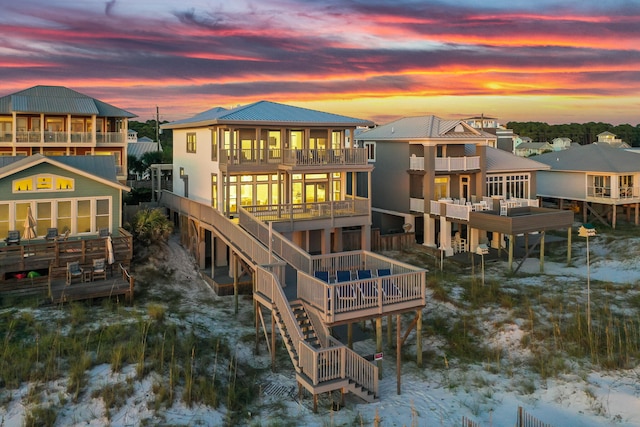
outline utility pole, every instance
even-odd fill
[[[159,115],[159,108],[160,107],[156,106],[156,140],[158,144],[158,147],[159,151],[162,151],[161,142],[160,144],[160,140]]]

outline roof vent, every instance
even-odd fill
[[[393,126],[391,129],[391,133],[394,133],[395,131]]]

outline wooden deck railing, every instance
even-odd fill
[[[78,261],[82,264],[89,263],[98,258],[108,258],[108,252],[107,239],[94,237],[80,237],[76,241],[72,235],[71,240],[51,242],[37,240],[32,242],[22,241],[20,245],[13,245],[0,247],[0,274],[11,272],[44,269],[51,265],[55,267],[66,266],[67,262]],[[123,229],[119,229],[119,236],[112,237],[113,250],[115,262],[123,262],[129,264],[133,256],[133,240],[131,234]]]

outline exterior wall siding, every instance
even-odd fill
[[[532,189],[537,191],[538,195],[544,197],[557,197],[566,199],[583,200],[586,198],[586,187],[585,174],[581,172],[563,172],[537,171],[536,187]]]
[[[371,174],[372,184],[372,206],[380,209],[404,212],[409,213],[409,203],[410,199],[409,190],[410,178],[408,173],[410,152],[409,151],[409,144],[403,143],[378,141],[376,144],[376,161],[374,164],[374,169]]]

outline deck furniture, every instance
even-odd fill
[[[67,276],[66,285],[69,286],[75,277],[81,281],[85,279],[84,275],[84,269],[80,265],[78,261],[73,262],[67,262]]]
[[[93,261],[92,272],[92,281],[98,279],[106,280],[107,279],[106,270],[106,263],[105,258],[100,258],[98,259],[94,259]]]
[[[356,293],[353,285],[349,284],[350,285],[343,285],[337,286],[336,291],[339,298],[351,301],[354,301],[356,298]],[[347,270],[338,270],[336,273],[336,282],[338,283],[347,282],[351,281],[351,272]]]
[[[324,282],[329,283],[329,272],[327,271],[315,271],[314,273],[314,277],[324,281]]]
[[[58,233],[58,229],[54,227],[52,228],[48,228],[47,231],[45,238],[48,241],[53,241],[57,240],[59,236]]]
[[[387,268],[383,269],[378,269],[377,272],[378,277],[386,277],[382,281],[382,291],[386,298],[396,298],[402,296],[401,292],[395,282],[392,278],[388,278],[385,276],[391,276],[391,269]]]
[[[9,230],[8,233],[7,237],[4,239],[7,245],[13,245],[11,244],[19,245],[20,243],[20,232],[17,230]]]
[[[98,237],[103,238],[105,238],[109,236],[110,235],[109,230],[109,229],[105,227],[106,228],[100,228],[98,232]]]
[[[376,281],[372,280],[365,280],[372,278],[371,270],[365,269],[367,270],[357,270],[357,277],[361,282],[358,284],[360,293],[365,300],[374,300],[378,298],[378,294],[377,285]]]

